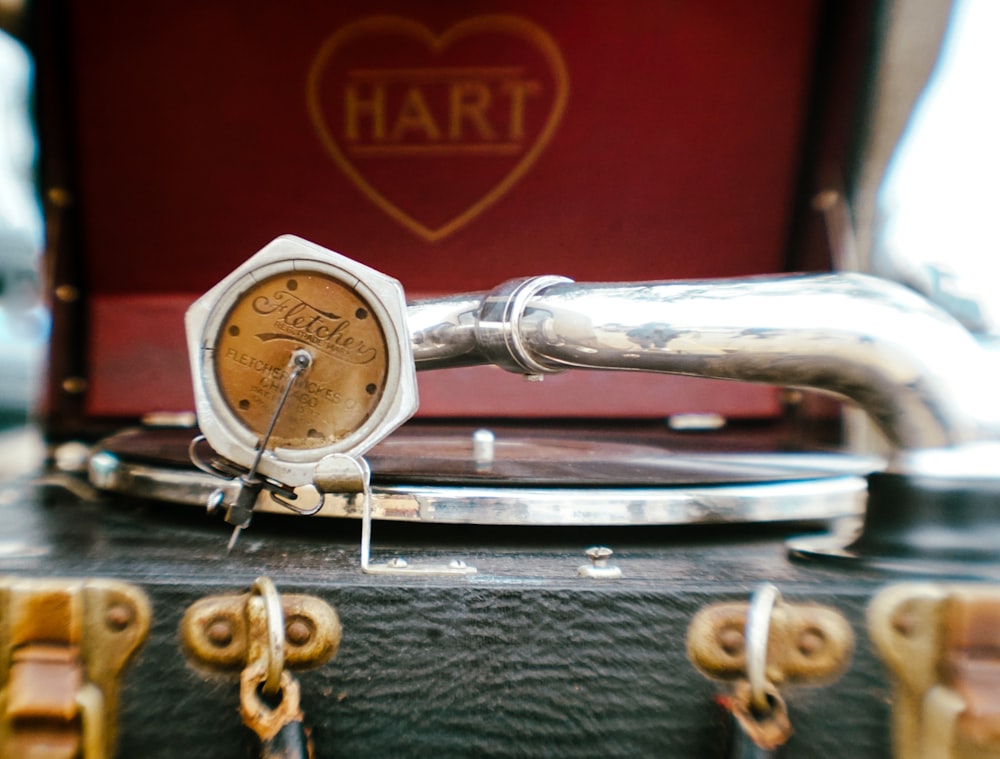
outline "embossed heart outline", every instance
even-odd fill
[[[549,143],[561,120],[569,95],[568,72],[560,50],[550,35],[538,25],[520,17],[504,15],[486,15],[460,21],[438,36],[420,22],[396,16],[374,16],[356,21],[337,31],[324,42],[310,69],[307,86],[307,100],[310,116],[323,144],[337,165],[372,202],[400,224],[429,242],[440,240],[470,222],[504,195],[527,173]],[[518,162],[499,182],[462,212],[440,227],[432,229],[407,213],[370,183],[343,152],[329,129],[320,104],[319,86],[327,61],[345,44],[367,35],[393,33],[414,37],[423,42],[433,53],[438,54],[458,39],[479,34],[503,32],[529,42],[542,53],[552,73],[556,91],[546,120],[538,137]]]

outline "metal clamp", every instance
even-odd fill
[[[468,565],[463,561],[455,560],[447,564],[410,565],[405,559],[395,558],[383,564],[372,564],[370,560],[372,535],[372,497],[370,468],[366,459],[334,454],[325,458],[316,467],[316,483],[322,492],[348,492],[360,495],[362,502],[362,528],[360,550],[361,571],[367,574],[422,575],[468,575],[477,573],[476,568]]]
[[[525,344],[521,324],[531,299],[545,288],[558,284],[571,283],[570,278],[546,275],[510,280],[491,291],[482,301],[476,323],[477,340],[482,351],[496,365],[513,372],[538,377],[560,371],[558,367],[549,366],[538,361]]]

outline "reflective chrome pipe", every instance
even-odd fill
[[[407,317],[417,369],[453,368],[488,363],[477,347],[476,327],[480,305],[487,293],[473,293],[408,303]]]
[[[863,408],[902,452],[961,447],[1000,440],[1000,397],[990,357],[958,322],[904,286],[856,273],[756,277],[708,281],[580,284],[552,276],[510,281],[488,294],[475,293],[412,304],[407,312],[418,370],[491,363],[525,374],[556,372],[571,368],[630,370],[672,373],[816,389],[849,399]]]

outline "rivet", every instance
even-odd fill
[[[720,646],[725,653],[730,656],[735,656],[741,653],[744,649],[744,636],[743,631],[736,627],[725,627],[718,632],[718,641]]]
[[[916,616],[910,609],[902,609],[893,616],[891,621],[892,627],[896,632],[904,637],[908,637],[912,635],[917,627],[918,621]]]
[[[403,558],[394,558],[387,562],[388,566],[395,568],[403,568],[408,566],[408,562]]]
[[[129,626],[134,618],[134,611],[131,606],[119,603],[111,606],[107,611],[106,620],[107,626],[112,630],[120,632]]]
[[[47,195],[48,201],[58,208],[63,208],[69,205],[72,201],[72,197],[69,191],[64,188],[58,187],[53,187],[48,190]]]
[[[54,294],[57,300],[64,303],[69,303],[76,302],[79,298],[79,290],[76,286],[69,284],[63,284],[56,287],[54,291]]]
[[[810,627],[803,631],[800,635],[798,641],[798,650],[806,657],[814,656],[822,651],[826,644],[826,640],[822,631],[816,628]]]
[[[206,627],[206,636],[210,643],[217,647],[221,648],[227,646],[232,642],[234,633],[232,622],[224,617],[219,617],[210,621]]]
[[[62,387],[65,392],[73,394],[79,394],[85,392],[87,388],[87,379],[80,377],[68,377],[62,381]]]
[[[302,646],[309,642],[313,633],[313,628],[309,621],[302,617],[293,617],[286,622],[286,627],[285,632],[287,641],[296,646]]]

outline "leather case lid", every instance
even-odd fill
[[[804,142],[824,3],[793,0],[766,3],[641,0],[624,6],[593,0],[563,3],[253,2],[233,4],[72,3],[66,12],[71,98],[67,120],[73,145],[89,318],[87,415],[127,415],[158,408],[191,407],[179,320],[184,306],[278,234],[295,233],[400,278],[409,295],[485,289],[514,276],[555,273],[581,280],[634,280],[742,275],[783,270]],[[636,378],[609,401],[605,380],[579,374],[540,389],[486,369],[422,376],[424,414],[647,415],[688,409],[761,416],[777,409],[773,391],[680,379]]]

